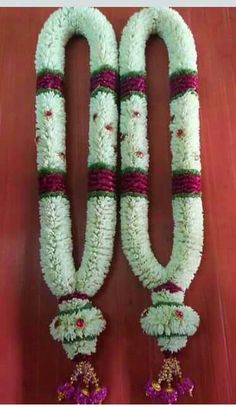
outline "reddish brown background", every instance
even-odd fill
[[[39,235],[36,156],[34,140],[34,95],[35,89],[34,56],[37,37],[43,23],[53,10],[52,8],[0,8],[0,211],[1,215],[0,252],[0,333],[0,403],[54,403],[56,385],[71,373],[71,363],[66,358],[60,345],[54,342],[48,333],[48,325],[56,313],[56,301],[42,280],[39,262]],[[236,354],[235,290],[236,234],[236,112],[236,8],[178,8],[179,11],[194,33],[199,57],[201,116],[201,138],[203,173],[203,192],[205,216],[205,245],[203,258],[199,272],[187,295],[187,302],[201,314],[201,327],[180,358],[185,373],[191,375],[197,385],[192,403],[236,403],[236,367],[234,361]],[[161,355],[153,339],[142,334],[139,324],[139,315],[150,302],[149,294],[132,274],[122,253],[118,232],[110,275],[94,302],[104,311],[108,324],[106,331],[100,338],[96,364],[103,383],[107,383],[110,390],[107,403],[146,403],[142,385],[150,375],[157,373],[161,362]],[[150,39],[147,48],[149,121],[149,134],[151,154],[150,183],[150,233],[154,251],[162,263],[167,263],[171,251],[172,239],[172,225],[170,197],[170,164],[168,122],[168,86],[166,49],[159,39]],[[78,266],[83,251],[87,182],[86,164],[87,152],[89,80],[88,67],[88,47],[85,40],[71,40],[66,49],[67,143],[67,155],[69,166],[68,183],[72,201],[73,232],[75,258]],[[119,40],[121,31],[129,18],[137,8],[102,8],[103,12],[113,25]]]

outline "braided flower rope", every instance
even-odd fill
[[[121,115],[120,119],[122,172],[121,181],[121,227],[123,248],[132,269],[144,286],[151,290],[152,306],[141,315],[141,325],[145,333],[155,336],[162,351],[173,354],[186,346],[187,338],[195,333],[199,324],[199,316],[192,308],[183,304],[185,291],[189,286],[200,264],[203,241],[203,219],[201,195],[201,169],[199,145],[198,86],[196,55],[194,40],[190,30],[177,12],[167,8],[151,8],[142,10],[131,17],[123,32],[120,45],[121,105]],[[174,234],[172,254],[169,263],[164,268],[153,255],[148,230],[148,174],[149,158],[147,132],[147,103],[146,96],[145,45],[151,34],[158,34],[164,41],[168,49],[170,85],[170,122],[172,165],[172,203],[174,223]],[[176,401],[179,395],[192,390],[193,385],[190,379],[183,379],[176,361],[172,354],[164,363],[164,374],[160,373],[159,378],[148,383],[146,390],[147,395],[163,401],[172,402]]]
[[[50,330],[54,339],[60,341],[70,359],[74,359],[78,354],[90,355],[96,351],[97,336],[105,329],[105,321],[100,310],[93,306],[90,299],[100,288],[108,271],[112,255],[116,220],[115,177],[117,130],[117,112],[116,97],[117,75],[117,46],[115,36],[111,25],[99,11],[93,8],[80,7],[59,9],[48,18],[39,36],[35,60],[37,77],[36,120],[37,163],[38,167],[40,196],[39,201],[41,230],[40,235],[40,251],[42,271],[46,282],[52,293],[58,297],[59,307],[59,314],[50,325]],[[87,38],[90,48],[91,91],[90,102],[89,134],[87,218],[84,251],[79,270],[75,269],[72,253],[70,206],[66,191],[65,114],[65,101],[63,91],[65,52],[65,44],[74,35],[81,35]],[[59,399],[68,398],[81,404],[102,402],[106,395],[106,388],[99,389],[97,379],[91,382],[86,379],[92,368],[83,360],[85,370],[78,369],[82,375],[75,375],[80,381],[73,380],[59,388]]]

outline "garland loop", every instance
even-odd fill
[[[189,286],[200,264],[203,241],[203,222],[201,192],[201,168],[199,147],[198,86],[196,55],[194,40],[190,30],[177,12],[167,8],[148,8],[136,13],[131,17],[123,31],[120,46],[121,106],[120,126],[121,138],[121,164],[122,168],[121,187],[121,227],[123,248],[132,269],[144,286],[151,290],[152,306],[141,315],[141,325],[145,333],[154,336],[163,351],[176,352],[186,346],[188,337],[195,333],[199,324],[199,316],[193,309],[183,304],[185,291]],[[158,34],[164,41],[167,46],[169,57],[170,95],[170,124],[172,163],[172,201],[174,224],[173,248],[169,263],[165,267],[158,262],[152,250],[148,230],[148,175],[149,157],[147,133],[147,109],[146,90],[145,45],[151,34]],[[172,402],[190,386],[179,386],[179,394],[170,384],[176,375],[170,374],[170,380],[166,390],[161,381],[157,391],[147,391],[148,396],[153,395],[163,400],[163,390],[166,395],[165,401]],[[176,366],[172,359],[166,364],[175,372]]]
[[[61,8],[49,16],[39,36],[35,60],[37,77],[36,112],[36,129],[37,161],[39,177],[40,236],[40,254],[42,271],[46,282],[51,291],[59,300],[59,313],[50,326],[50,331],[54,339],[61,342],[69,358],[73,359],[77,354],[88,355],[96,351],[97,336],[105,329],[105,321],[100,311],[92,305],[90,299],[100,288],[108,271],[112,255],[116,221],[116,206],[115,189],[116,173],[117,111],[116,99],[117,79],[117,46],[114,31],[105,17],[96,9],[84,7]],[[72,243],[69,199],[67,195],[65,178],[66,172],[64,80],[65,45],[73,35],[82,35],[87,39],[90,47],[91,93],[90,102],[88,171],[88,190],[87,219],[84,252],[79,270],[75,269],[72,253]],[[89,400],[95,403],[107,394],[103,391],[98,398],[98,392],[91,393]],[[60,392],[60,399],[67,398],[68,393],[65,386]],[[79,404],[87,403],[86,397],[79,397]],[[72,399],[78,402],[78,397]]]

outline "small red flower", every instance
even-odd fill
[[[65,160],[66,156],[65,153],[61,152],[60,151],[59,156],[62,160]]]
[[[52,116],[52,111],[51,110],[48,110],[44,111],[44,116],[47,117],[47,118]]]
[[[80,318],[76,320],[76,326],[81,329],[84,327],[85,323],[83,319],[81,318]]]
[[[113,130],[113,128],[111,124],[112,123],[108,124],[105,126],[105,128],[106,130],[111,131]]]
[[[179,137],[183,136],[183,133],[184,135],[183,129],[178,129],[176,133],[177,137]]]
[[[175,312],[175,316],[182,319],[184,315],[182,311],[177,309]]]
[[[142,151],[138,151],[135,153],[137,157],[143,158],[144,154]]]

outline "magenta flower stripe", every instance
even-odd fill
[[[40,174],[38,179],[39,185],[39,191],[40,195],[47,193],[64,193],[66,192],[65,181],[65,175],[61,173],[49,173],[45,174]]]
[[[146,89],[145,76],[143,75],[131,75],[123,78],[123,80],[121,77],[120,90],[120,95],[121,97],[125,97],[134,92],[137,92],[145,95]]]
[[[44,90],[54,90],[58,91],[62,93],[63,91],[63,78],[61,74],[50,72],[44,72],[46,73],[39,74],[37,78],[37,91]]]
[[[117,91],[117,81],[118,79],[117,72],[111,69],[104,69],[97,73],[93,74],[92,74],[91,78],[90,87],[91,93],[99,88],[107,88],[107,90]]]
[[[116,175],[115,171],[108,169],[94,169],[94,168],[89,170],[88,181],[88,191],[91,192],[96,192],[100,191],[109,192],[115,192],[116,182]]]
[[[121,188],[121,193],[124,194],[138,194],[147,195],[148,191],[148,179],[146,174],[139,172],[131,171],[133,172],[127,172],[123,174],[122,173],[120,186]]]
[[[189,73],[185,72],[187,73],[182,73],[178,75],[173,75],[170,79],[170,98],[174,98],[186,92],[191,91],[197,92],[198,90],[198,77],[196,73]]]
[[[199,194],[201,191],[201,176],[198,174],[194,174],[189,173],[185,174],[181,174],[173,175],[172,180],[172,192],[174,195],[177,194]]]

